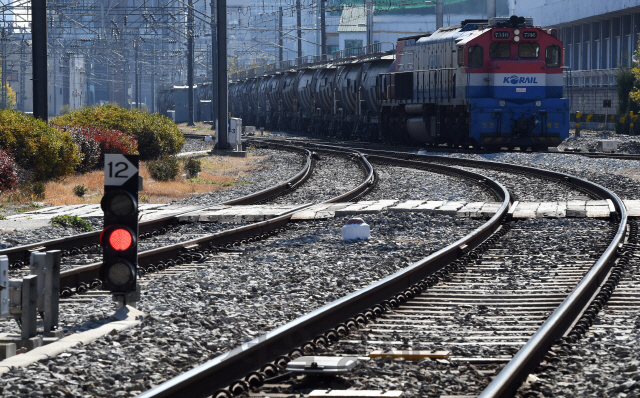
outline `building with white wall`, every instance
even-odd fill
[[[613,1],[591,0],[531,0],[516,2],[514,12],[518,15],[532,16],[536,25],[558,29],[559,37],[563,42],[565,47],[565,65],[575,71],[584,70],[617,68],[619,66],[630,66],[638,43],[638,35],[640,28],[640,0],[621,0]]]

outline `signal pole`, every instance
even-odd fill
[[[325,7],[325,0],[320,0],[320,27],[321,31],[320,36],[321,49],[322,61],[326,60],[326,31]]]
[[[366,46],[367,52],[371,51],[372,49],[371,45],[373,44],[373,4],[372,0],[366,0],[365,8],[366,16]]]
[[[211,129],[216,130],[216,122],[218,119],[218,112],[216,104],[216,101],[218,97],[217,86],[217,37],[216,32],[217,28],[216,21],[217,23],[216,10],[216,0],[211,0],[211,65],[212,99],[211,103],[212,109],[212,121],[213,121]]]
[[[194,21],[193,4],[192,0],[188,0],[187,27],[187,45],[188,49],[187,62],[188,108],[188,126],[195,126],[194,121],[194,105],[193,90],[194,78],[193,74],[194,70],[194,42],[193,38],[194,34]]]
[[[300,0],[296,0],[297,18],[297,37],[298,35],[297,42],[297,51],[298,62],[299,64],[302,60],[301,61],[302,54],[302,44],[301,17],[301,4]]]
[[[217,149],[222,150],[228,149],[227,125],[228,113],[228,97],[227,58],[227,27],[226,0],[217,0],[217,52],[218,56],[217,61],[218,68],[217,85],[218,91],[217,95],[218,121],[218,127],[216,131],[217,139]]]
[[[46,0],[31,0],[32,14],[32,66],[33,82],[32,86],[33,94],[33,115],[47,123],[49,111],[48,109],[47,50],[47,31],[46,8]]]
[[[278,18],[278,34],[279,56],[278,60],[280,64],[283,60],[283,11],[281,6],[279,7]]]

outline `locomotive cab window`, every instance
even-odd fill
[[[490,46],[490,57],[495,58],[509,58],[510,56],[510,44],[506,42],[500,42],[498,43],[491,43]]]
[[[560,47],[556,46],[550,46],[546,48],[545,56],[546,66],[549,67],[559,67],[560,65]]]
[[[538,58],[539,54],[539,45],[536,43],[520,43],[519,46],[518,54],[520,58]]]
[[[480,46],[475,45],[477,46],[473,46],[469,47],[469,54],[468,59],[469,67],[482,67],[483,65],[483,48]]]

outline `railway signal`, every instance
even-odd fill
[[[100,277],[103,287],[123,299],[116,298],[124,305],[128,302],[136,301],[138,252],[138,191],[139,187],[138,164],[138,155],[105,154],[105,192],[101,202],[101,207],[104,212],[104,229],[100,237],[100,242],[103,247],[103,263],[100,270]]]

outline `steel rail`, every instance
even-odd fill
[[[277,144],[286,149],[306,153],[306,162],[303,168],[294,176],[283,182],[257,192],[223,202],[173,214],[139,223],[139,234],[141,235],[166,228],[176,223],[177,217],[188,213],[205,210],[213,206],[222,205],[246,205],[260,202],[281,194],[302,183],[310,176],[313,164],[311,154],[308,150],[302,150],[298,147],[284,144]],[[0,255],[8,255],[10,265],[19,262],[28,262],[32,251],[64,250],[97,244],[101,231],[95,231],[76,235],[0,250]]]
[[[172,245],[141,252],[138,257],[138,266],[143,268],[170,259],[178,257],[191,251],[204,250],[223,246],[227,244],[245,239],[270,233],[286,225],[293,214],[313,205],[311,203],[302,205],[275,218],[217,233]],[[102,261],[61,272],[60,279],[60,285],[64,288],[78,287],[81,283],[90,284],[97,278]],[[363,155],[356,151],[347,151],[358,156],[361,166],[367,173],[366,177],[362,183],[348,192],[325,202],[330,204],[338,198],[356,197],[367,191],[373,184],[375,176],[373,168]]]
[[[594,183],[602,193],[609,193],[602,199],[611,199],[620,217],[620,222],[616,235],[603,254],[563,302],[549,317],[514,357],[480,395],[481,398],[495,398],[513,396],[529,373],[533,372],[541,362],[552,345],[569,331],[571,327],[580,317],[582,313],[589,305],[597,292],[605,282],[617,256],[617,249],[625,237],[627,222],[627,214],[624,204],[616,194]]]
[[[211,395],[215,390],[228,386],[232,381],[242,377],[290,350],[301,345],[340,323],[366,310],[442,269],[468,251],[474,249],[500,228],[500,223],[509,210],[511,199],[507,190],[500,183],[478,174],[473,177],[491,187],[494,192],[499,193],[503,203],[497,213],[488,221],[473,232],[431,255],[373,284],[348,295],[309,313],[237,348],[205,363],[140,395],[141,398],[182,396],[187,394],[191,397],[203,397]],[[450,171],[456,173],[459,169],[451,168]],[[397,159],[387,159],[393,162]]]
[[[512,164],[425,155],[417,155],[402,153],[392,153],[404,157],[408,157],[468,166],[482,167],[488,165],[503,169],[511,169],[558,179],[590,191],[604,200],[610,199],[621,219],[616,234],[603,254],[563,302],[550,316],[483,392],[478,398],[499,398],[511,396],[515,393],[529,373],[533,372],[540,363],[552,345],[567,333],[591,302],[600,287],[604,284],[617,256],[617,249],[623,241],[626,234],[627,214],[625,206],[621,199],[614,193],[601,185],[567,174],[553,171]]]

